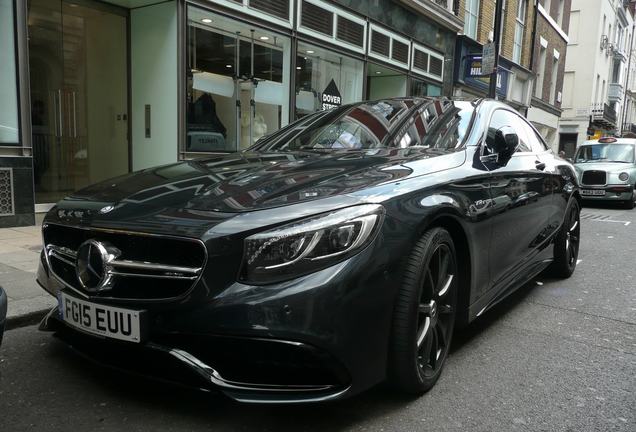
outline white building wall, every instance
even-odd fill
[[[601,49],[601,41],[603,36],[608,37],[609,41],[613,40],[616,26],[616,7],[618,3],[614,0],[573,0],[571,6],[571,22],[569,32],[570,41],[566,58],[564,93],[563,113],[560,120],[559,133],[578,133],[577,144],[582,143],[586,138],[585,132],[588,127],[591,105],[607,103],[607,95],[613,56],[607,53],[607,49]],[[609,35],[610,24],[612,34]]]
[[[131,10],[131,45],[132,153],[133,171],[177,161],[178,117],[177,88],[178,84],[177,53],[177,2],[171,1]],[[150,137],[145,136],[145,105],[150,105]]]

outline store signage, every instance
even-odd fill
[[[490,76],[482,73],[482,55],[468,55],[467,57],[464,75],[464,83],[469,86],[474,87],[481,90],[488,91]],[[497,84],[496,89],[497,93],[500,97],[505,98],[507,94],[508,87],[509,71],[499,66],[497,73]]]
[[[481,73],[485,75],[491,74],[494,72],[495,62],[495,46],[494,41],[490,43],[486,43],[483,47],[482,56],[482,60]]]
[[[326,110],[337,107],[342,105],[342,100],[341,95],[334,80],[332,78],[331,80],[325,89],[322,94],[322,110]]]

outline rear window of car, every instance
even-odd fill
[[[289,126],[283,131],[259,141],[251,150],[266,151],[339,150],[364,150],[396,145],[386,140],[393,132],[419,100],[400,99],[396,100],[382,100],[344,107],[310,115]],[[444,110],[444,112],[462,113],[456,117],[460,120],[459,133],[462,139],[467,128],[467,124],[473,111],[468,109],[471,105],[467,103],[462,105],[464,109]],[[427,129],[432,130],[435,125],[447,117],[440,112],[428,115],[427,120]],[[436,105],[453,107],[453,103],[448,100]],[[419,140],[415,140],[411,145],[420,145]]]

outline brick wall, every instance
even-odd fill
[[[553,55],[555,48],[560,54],[558,65],[556,88],[555,94],[562,91],[567,45],[565,41],[546,19],[540,13],[537,18],[537,24],[535,45],[535,56],[532,69],[536,71],[539,66],[540,54],[540,37],[543,37],[548,42],[546,55],[545,70],[539,73],[544,73],[543,85],[541,91],[541,100],[557,108],[561,108],[561,103],[557,102],[553,104],[550,98],[551,83],[553,64]]]
[[[513,51],[517,8],[520,0],[507,0],[504,18],[503,31],[501,37],[501,55],[512,61],[513,55]],[[479,18],[477,32],[477,41],[483,44],[487,43],[489,35],[493,29],[495,13],[496,0],[481,0],[479,10],[480,15]],[[530,59],[532,40],[532,28],[534,17],[534,7],[532,7],[532,0],[526,0],[530,7],[527,7],[525,23],[524,37],[522,47],[521,66],[528,68],[530,67]],[[464,18],[466,0],[459,0],[459,18],[463,20]]]

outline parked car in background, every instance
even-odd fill
[[[264,138],[246,151],[143,170],[85,188],[60,201],[45,217],[43,228],[44,247],[37,276],[38,283],[59,301],[41,324],[87,356],[114,367],[201,388],[218,389],[237,401],[261,403],[300,403],[326,401],[350,396],[386,380],[401,391],[418,394],[432,388],[442,372],[455,327],[472,321],[548,267],[555,277],[569,277],[576,268],[580,235],[578,186],[573,166],[553,154],[537,131],[511,107],[493,100],[455,101],[442,98],[397,98],[353,104],[311,114]]]
[[[581,195],[583,199],[593,201],[612,201],[621,203],[628,209],[634,209],[636,198],[636,139],[626,138],[605,137],[597,140],[586,141],[578,148],[573,161],[581,187]]]
[[[7,311],[7,298],[6,294],[0,285],[0,346],[2,342],[5,327],[5,323]]]

